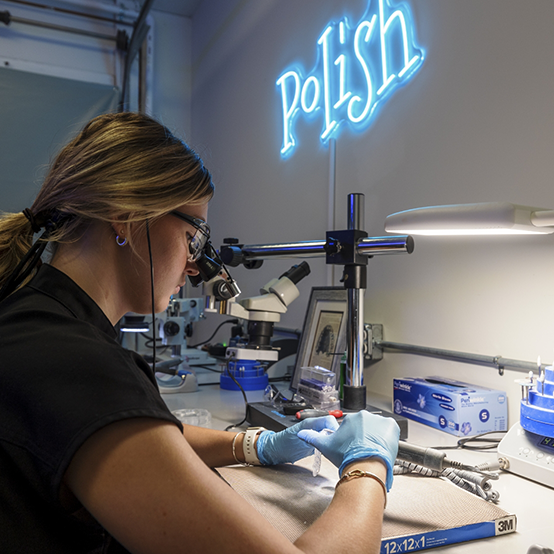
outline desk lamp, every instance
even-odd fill
[[[406,233],[412,235],[425,235],[429,236],[482,235],[537,234],[549,234],[554,233],[554,210],[549,210],[500,202],[481,203],[437,206],[418,208],[395,213],[388,216],[385,221],[385,231],[393,233]]]

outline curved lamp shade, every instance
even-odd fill
[[[492,235],[515,234],[549,234],[554,233],[554,211],[502,202],[491,202],[489,203],[463,204],[426,207],[408,210],[389,215],[385,221],[385,228],[386,232],[416,235]]]

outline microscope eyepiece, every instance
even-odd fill
[[[204,253],[200,257],[196,262],[197,267],[199,272],[199,275],[203,281],[208,281],[217,276],[220,271],[222,266],[215,260],[209,257]]]
[[[305,260],[301,263],[293,266],[280,277],[287,277],[292,283],[296,284],[305,277],[310,274],[310,268],[309,264]]]

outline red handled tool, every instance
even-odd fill
[[[336,417],[334,418],[339,418],[343,417],[343,412],[340,410],[335,410],[329,411],[313,409],[306,409],[296,412],[296,419],[303,420],[309,418],[325,416],[330,415]]]

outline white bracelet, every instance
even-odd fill
[[[266,430],[266,429],[262,427],[255,427],[253,428],[249,428],[245,433],[243,444],[243,451],[246,463],[250,465],[262,465],[258,457],[255,445],[256,438],[259,432]]]
[[[245,432],[240,432],[235,435],[232,442],[232,450],[233,456],[237,464],[239,464],[243,466],[251,466],[251,464],[243,462],[239,460],[236,454],[236,441],[238,436],[242,434],[243,434],[244,436]]]

